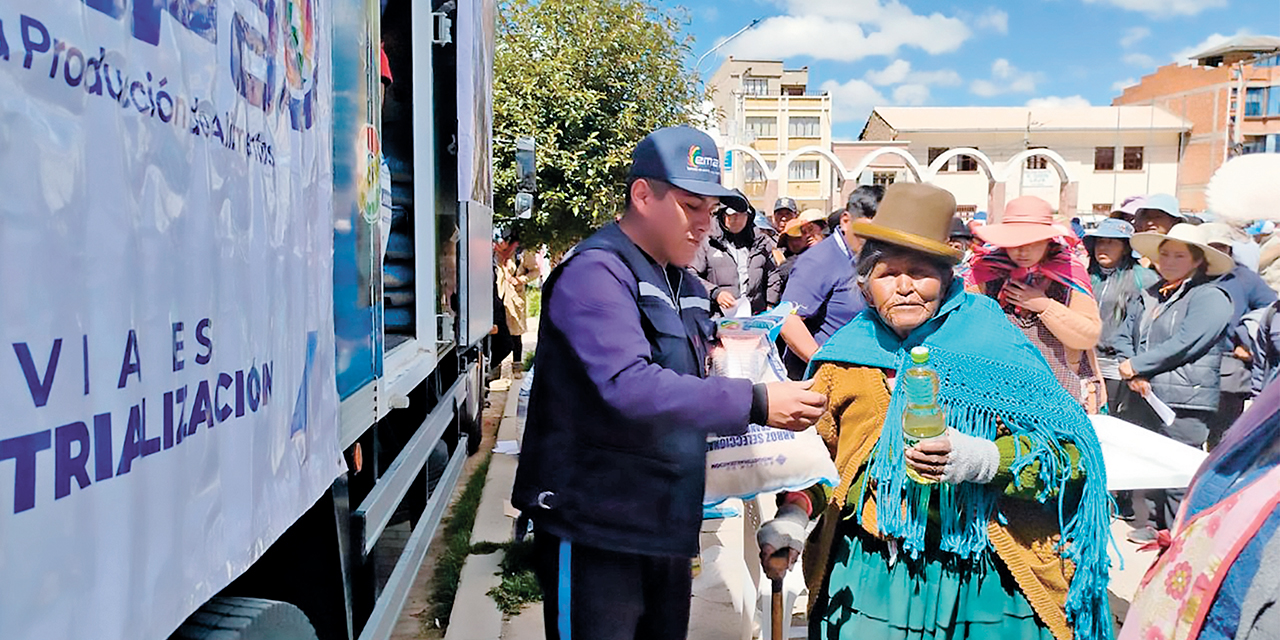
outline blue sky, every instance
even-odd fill
[[[1280,35],[1280,0],[1023,0],[1016,2],[893,0],[655,0],[663,8],[683,7],[690,21],[686,31],[696,39],[689,63],[756,18],[764,20],[705,59],[700,69],[705,79],[730,54],[740,58],[783,59],[789,68],[809,66],[811,89],[832,92],[835,138],[855,139],[873,105],[984,105],[1021,106],[1029,103],[1107,105],[1122,89],[1155,69],[1238,34]]]

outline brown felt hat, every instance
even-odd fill
[[[964,254],[947,244],[950,234],[951,222],[956,212],[956,202],[953,195],[945,189],[922,183],[894,183],[887,188],[874,219],[857,221],[852,224],[851,230],[855,235],[911,249],[943,258],[953,263],[958,262]]]

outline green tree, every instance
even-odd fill
[[[500,2],[494,67],[495,207],[499,224],[511,217],[515,193],[514,139],[522,134],[536,137],[538,191],[533,219],[515,221],[525,246],[548,245],[558,253],[613,219],[621,211],[632,148],[650,131],[664,126],[693,123],[702,97],[697,78],[683,66],[693,40],[680,34],[686,17],[664,13],[642,0],[504,0]]]

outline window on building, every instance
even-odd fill
[[[789,138],[821,138],[820,126],[820,117],[794,117],[789,118],[788,131]]]
[[[964,155],[956,157],[957,171],[962,172],[974,172],[978,171],[978,163],[975,157]]]
[[[1094,203],[1092,206],[1092,211],[1094,215],[1108,216],[1113,209],[1113,203]]]
[[[751,96],[764,96],[768,94],[768,78],[757,78],[748,76],[742,79],[743,94]]]
[[[1259,117],[1265,115],[1264,107],[1266,100],[1266,87],[1253,87],[1246,90],[1245,105],[1245,111],[1244,115],[1247,117]]]
[[[1280,55],[1269,55],[1271,56],[1264,57],[1257,60],[1253,63],[1255,67],[1273,67],[1280,66]]]
[[[1112,147],[1096,147],[1095,152],[1094,167],[1095,171],[1110,171],[1114,170],[1115,164],[1115,149]]]
[[[872,184],[874,185],[886,187],[892,184],[896,181],[897,172],[891,171],[873,171]]]
[[[749,183],[765,183],[767,179],[764,169],[758,163],[753,160],[749,160],[744,163],[745,180]]]
[[[776,118],[772,117],[747,117],[745,120],[745,126],[747,133],[757,138],[764,137],[776,137]]]
[[[931,166],[936,159],[948,150],[948,148],[940,147],[930,147],[928,150],[928,164]],[[941,167],[938,171],[948,171],[951,163],[949,161]]]
[[[1268,94],[1269,94],[1268,104],[1265,115],[1274,116],[1280,115],[1280,85],[1270,87]]]
[[[781,94],[789,96],[803,96],[805,92],[805,87],[802,85],[784,85],[781,89]]]
[[[793,162],[789,165],[788,174],[789,181],[814,181],[818,180],[818,160],[798,160]]]
[[[1245,136],[1242,144],[1241,153],[1243,154],[1262,153],[1266,152],[1266,136]]]
[[[1042,170],[1048,168],[1048,159],[1043,156],[1033,156],[1026,159],[1025,164],[1026,169],[1033,170]],[[1047,147],[1029,147],[1029,149],[1043,149]]]
[[[1123,153],[1123,169],[1126,171],[1138,171],[1143,169],[1144,163],[1143,159],[1144,155],[1144,147],[1138,146],[1125,146]]]

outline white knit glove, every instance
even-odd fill
[[[994,477],[999,467],[1000,453],[994,442],[984,438],[966,435],[950,427],[946,433],[952,447],[943,474],[942,481],[955,484],[966,482],[981,484],[989,483]]]
[[[771,546],[777,551],[787,547],[803,553],[809,517],[801,506],[795,503],[787,503],[779,507],[776,517],[762,525],[757,532],[757,542],[762,549],[766,546]]]

